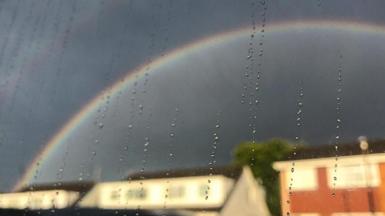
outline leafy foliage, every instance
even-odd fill
[[[280,139],[272,139],[267,141],[261,142],[255,142],[249,141],[241,143],[234,149],[234,163],[238,165],[248,165],[251,169],[255,177],[260,180],[265,189],[266,193],[266,201],[270,211],[272,215],[280,215],[281,211],[279,191],[279,183],[278,172],[272,168],[272,163],[276,161],[281,160],[288,157],[292,153],[294,149],[294,145],[284,140]]]

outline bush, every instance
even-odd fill
[[[240,143],[234,150],[234,163],[237,165],[248,165],[251,169],[255,177],[260,180],[265,189],[266,193],[266,201],[271,214],[276,216],[281,215],[281,211],[279,189],[279,179],[278,172],[272,168],[272,163],[286,158],[293,152],[294,148],[294,144],[290,143],[287,141],[280,139],[271,139],[271,140],[260,142],[255,142],[249,141]]]

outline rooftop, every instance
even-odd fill
[[[236,166],[223,166],[219,167],[212,167],[190,168],[185,169],[165,170],[161,171],[143,172],[138,172],[128,175],[127,179],[130,180],[156,179],[161,178],[169,178],[186,177],[199,176],[218,175],[222,175],[233,179],[237,179],[240,175],[242,171],[242,167]]]
[[[342,144],[336,144],[338,145],[332,144],[324,145],[310,146],[306,146],[299,148],[295,151],[297,155],[291,155],[287,158],[282,161],[289,160],[309,159],[316,158],[329,157],[342,156],[359,155],[363,153],[361,149],[358,141],[355,142],[353,142]],[[385,153],[385,140],[368,140],[369,147],[367,152],[368,154],[381,153]]]
[[[17,191],[18,192],[36,191],[51,190],[64,190],[68,191],[85,192],[89,191],[94,185],[95,184],[94,182],[84,181],[76,181],[78,182],[73,182],[53,183],[48,183],[34,184],[26,186]]]

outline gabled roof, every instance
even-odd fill
[[[239,177],[242,172],[242,167],[236,166],[223,166],[219,167],[212,167],[190,168],[185,169],[165,170],[161,171],[141,172],[137,172],[129,175],[126,179],[131,180],[149,179],[170,178],[184,177],[201,176],[217,175],[221,175],[225,176],[229,178],[236,179]]]
[[[305,146],[299,148],[295,151],[296,155],[291,155],[282,161],[291,160],[309,159],[316,158],[333,157],[338,156],[342,156],[359,155],[363,153],[361,149],[358,141],[354,141],[356,142],[351,142],[343,144],[337,144],[339,145],[332,144],[313,146]],[[368,154],[381,153],[385,153],[385,140],[368,140],[369,147],[367,152]]]

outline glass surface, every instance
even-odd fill
[[[168,0],[160,1],[138,0],[0,0],[0,214],[11,215],[202,215],[358,215],[385,214],[385,114],[385,74],[385,2],[353,0],[300,0],[286,1],[264,0]]]

